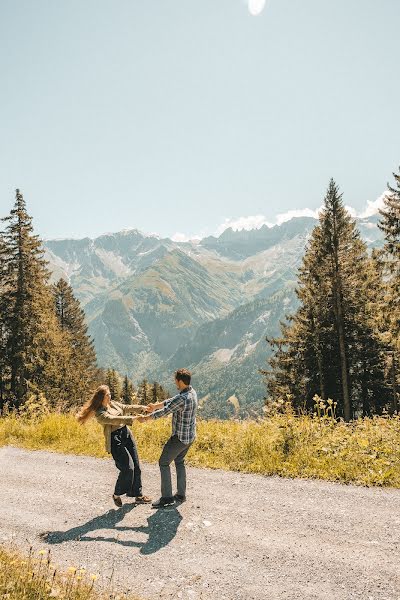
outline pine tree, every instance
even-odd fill
[[[375,319],[375,311],[380,282],[357,230],[354,221],[344,208],[341,195],[333,179],[329,185],[319,223],[314,229],[299,272],[299,282],[297,293],[300,303],[299,309],[282,327],[282,337],[270,341],[275,351],[269,362],[271,368],[265,372],[270,396],[275,399],[289,395],[296,407],[311,409],[315,393],[324,398],[332,398],[338,402],[338,413],[348,421],[354,414],[380,412],[387,403],[388,395],[382,342],[379,336]]]
[[[400,278],[400,171],[399,174],[393,173],[397,187],[393,187],[388,184],[388,192],[385,197],[384,202],[384,208],[379,211],[382,218],[377,226],[383,231],[385,238],[384,252],[386,256],[389,270],[396,278]]]
[[[106,373],[106,383],[109,387],[112,399],[116,401],[120,401],[122,392],[121,385],[121,379],[119,375],[116,370],[112,369],[108,369]]]
[[[166,390],[164,388],[161,384],[158,384],[158,397],[159,401],[162,401],[168,399],[170,396],[169,392]]]
[[[28,214],[22,194],[16,189],[16,202],[9,216],[2,219],[7,225],[2,235],[1,258],[2,281],[1,286],[1,337],[7,366],[5,382],[3,364],[3,390],[7,387],[7,393],[12,404],[17,407],[24,403],[31,393],[44,393],[49,401],[56,402],[61,382],[58,366],[66,352],[54,310],[52,295],[48,283],[50,275],[48,271],[41,242],[33,232],[32,219]]]
[[[388,192],[385,197],[384,204],[384,208],[380,212],[382,218],[377,226],[383,231],[385,238],[384,246],[380,258],[383,264],[385,280],[385,289],[387,305],[386,316],[387,320],[388,346],[398,353],[400,350],[400,174],[393,173],[397,187],[393,187],[388,184]]]
[[[400,174],[393,173],[396,188],[388,185],[388,192],[385,197],[384,207],[380,212],[382,218],[377,226],[383,231],[385,238],[385,243],[379,258],[383,267],[384,291],[386,306],[383,315],[385,325],[384,332],[388,362],[388,369],[391,386],[392,402],[392,411],[398,411],[400,402],[400,312]]]
[[[159,386],[157,382],[155,382],[153,383],[152,392],[152,401],[153,403],[157,403],[159,400]]]
[[[64,372],[64,381],[68,383],[67,402],[67,407],[80,401],[86,397],[94,386],[97,371],[96,358],[93,342],[88,335],[84,312],[74,295],[72,289],[64,279],[60,279],[53,287],[54,302],[59,324],[64,336],[66,345],[70,351],[63,366]]]
[[[2,235],[0,233],[0,409],[4,406],[6,395],[6,382],[9,377],[8,370],[8,364],[6,359],[7,339],[7,334],[5,318],[6,316],[6,305],[3,300],[5,295],[6,288],[5,284],[6,266],[6,246]]]
[[[135,390],[133,384],[130,380],[127,375],[125,375],[123,383],[121,399],[124,403],[128,404],[132,404],[134,400],[135,396]]]
[[[147,379],[143,379],[141,383],[138,388],[138,403],[142,405],[146,405],[149,403],[150,399],[150,393],[149,389],[150,387],[147,381]]]
[[[324,251],[330,259],[331,267],[329,271],[331,278],[333,306],[339,350],[343,405],[344,418],[348,422],[352,417],[351,392],[350,388],[348,347],[346,343],[344,293],[346,261],[349,251],[355,250],[355,244],[358,239],[358,234],[355,229],[354,223],[346,212],[342,202],[342,197],[334,181],[331,179],[325,201],[324,218]],[[362,253],[363,248],[359,247]]]

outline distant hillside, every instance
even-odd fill
[[[251,414],[261,408],[265,391],[258,369],[263,368],[270,351],[264,337],[278,334],[280,321],[296,307],[295,288],[297,273],[308,237],[317,221],[307,217],[293,219],[279,226],[248,231],[235,231],[228,229],[219,237],[206,237],[198,243],[178,243],[132,230],[79,240],[54,240],[46,242],[47,256],[55,279],[63,275],[71,284],[84,307],[89,325],[89,330],[94,339],[100,365],[113,367],[137,381],[144,377],[158,379],[173,390],[171,372],[182,365],[190,367],[195,375],[195,384],[202,399],[202,411],[205,416],[229,416],[239,402],[239,414]],[[371,247],[380,246],[382,239],[375,217],[359,220],[360,233]],[[234,395],[233,403],[226,400]]]

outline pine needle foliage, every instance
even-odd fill
[[[59,325],[68,351],[64,354],[65,362],[58,366],[64,371],[62,396],[64,408],[68,408],[84,401],[92,390],[97,374],[96,355],[93,342],[89,336],[84,313],[79,302],[75,297],[72,288],[62,277],[52,288],[54,299],[54,305]]]
[[[322,399],[333,398],[337,403],[337,415],[347,421],[359,415],[380,414],[389,405],[389,386],[386,378],[384,345],[376,323],[376,306],[383,293],[382,282],[357,229],[355,221],[346,210],[337,185],[332,179],[328,187],[318,225],[313,229],[298,276],[297,294],[300,301],[300,308],[281,325],[281,337],[268,340],[275,352],[269,361],[269,369],[264,370],[270,402],[289,397],[296,409],[312,410],[314,394],[318,394]]]
[[[17,188],[14,205],[9,215],[3,218],[4,228],[0,234],[0,410],[5,404],[18,410],[33,396],[44,397],[51,407],[68,406],[74,403],[80,403],[95,381],[95,356],[93,347],[87,335],[82,312],[68,285],[62,281],[54,288],[50,283],[50,276],[41,239],[34,233],[32,219],[28,212],[22,193]],[[54,294],[56,288],[58,295],[57,301]]]

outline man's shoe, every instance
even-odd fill
[[[182,503],[186,501],[186,496],[181,495],[179,494],[175,494],[174,497],[175,502]]]
[[[152,508],[158,509],[159,508],[164,508],[164,507],[173,505],[175,501],[173,496],[170,498],[162,497],[160,499],[152,503]]]
[[[121,497],[114,494],[113,494],[112,498],[113,498],[114,503],[118,508],[122,507],[123,503],[122,502]]]

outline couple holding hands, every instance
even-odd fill
[[[178,369],[173,377],[179,394],[162,402],[146,405],[126,405],[112,399],[108,386],[102,385],[97,389],[93,396],[83,407],[77,416],[79,422],[84,423],[93,415],[103,427],[107,452],[111,453],[119,472],[113,496],[114,502],[118,508],[122,506],[121,495],[125,494],[129,497],[134,497],[137,503],[150,503],[152,499],[142,493],[141,470],[136,443],[132,433],[128,426],[135,420],[141,423],[166,416],[172,413],[172,435],[163,448],[159,461],[161,477],[161,497],[151,505],[155,509],[186,501],[186,478],[185,457],[196,436],[197,395],[191,384],[191,373],[186,369]],[[175,462],[177,477],[177,493],[173,496],[170,466],[173,460]]]

